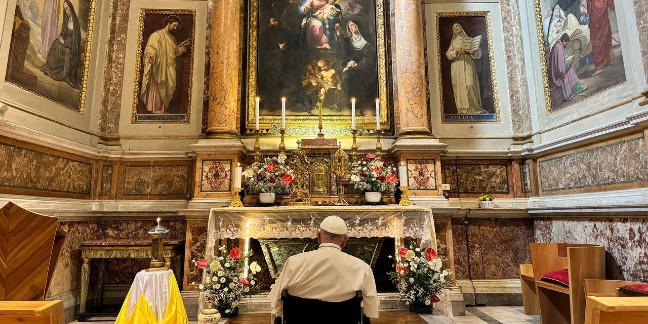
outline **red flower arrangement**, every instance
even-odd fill
[[[357,167],[351,170],[351,182],[356,189],[368,192],[394,192],[398,178],[396,173],[396,169],[391,162],[382,161],[374,154],[368,154],[359,162]]]
[[[289,166],[285,164],[285,158],[269,157],[262,162],[256,162],[249,166],[243,173],[245,179],[247,184],[253,193],[275,193],[286,194],[290,192],[291,187],[294,177],[294,172]]]

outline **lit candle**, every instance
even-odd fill
[[[351,112],[351,118],[352,124],[351,129],[354,130],[356,129],[355,118],[355,112],[356,98],[351,98],[351,105],[352,103]]]
[[[234,171],[234,188],[242,188],[242,168],[240,164],[241,163],[237,163],[237,166]]]
[[[380,100],[377,98],[375,102],[376,104],[376,130],[379,130],[380,128],[380,112],[379,108]]]
[[[259,130],[259,109],[260,97],[256,97],[255,114],[256,130]]]
[[[285,129],[285,125],[286,109],[286,97],[282,97],[281,99],[282,103],[282,113],[281,128],[284,129]]]
[[[159,216],[157,219],[157,227],[160,227],[160,222],[161,218]]]
[[[407,167],[405,164],[401,164],[399,167],[399,177],[400,185],[401,187],[406,186],[408,186],[408,182]]]

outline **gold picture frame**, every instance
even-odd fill
[[[255,107],[258,94],[259,66],[259,57],[258,52],[261,29],[261,24],[259,20],[261,4],[275,0],[248,0],[248,25],[247,77],[244,105],[244,125],[247,130],[255,129]],[[375,45],[377,68],[377,92],[380,105],[379,109],[381,129],[389,129],[391,124],[391,117],[389,111],[389,97],[387,81],[386,40],[386,0],[372,0],[370,4],[375,5]],[[303,135],[316,132],[319,119],[318,113],[304,114],[293,114],[287,113],[286,124],[290,126],[288,133],[292,135]],[[326,133],[331,134],[348,134],[351,124],[351,118],[350,114],[341,115],[323,115]],[[281,110],[273,106],[273,111],[278,113],[265,115],[261,111],[259,121],[261,129],[269,129],[271,133],[278,133],[279,125],[281,125]],[[360,115],[356,109],[356,124],[359,129],[375,129],[376,120],[375,115]],[[344,109],[350,109],[350,97],[349,104]],[[342,18],[342,22],[349,23]]]
[[[492,20],[490,11],[477,11],[445,12],[441,11],[435,13],[436,36],[436,40],[438,76],[438,89],[442,119],[442,123],[447,124],[481,123],[488,124],[496,123],[500,122],[500,112],[499,95],[497,82],[496,63],[493,45]],[[482,103],[487,103],[483,106],[487,113],[477,114],[460,114],[455,105],[453,107],[456,111],[448,113],[448,105],[453,96],[453,92],[451,80],[446,80],[450,74],[450,66],[441,56],[445,57],[445,50],[451,41],[448,35],[442,35],[441,29],[446,27],[445,17],[451,27],[453,23],[460,21],[465,24],[462,20],[472,20],[480,18],[484,19],[483,23],[485,30],[481,30],[481,35],[486,36],[488,60],[486,66],[487,76],[483,78],[485,84],[481,85],[486,88],[488,94],[485,98],[483,87],[480,93]],[[451,97],[450,101],[445,97]],[[444,28],[444,33],[448,33]]]
[[[140,10],[138,22],[138,38],[136,55],[134,87],[131,108],[131,124],[190,124],[192,99],[193,72],[195,44],[196,12],[194,9],[154,9],[144,8]],[[141,88],[142,60],[145,28],[149,37],[151,27],[145,25],[145,17],[148,15],[168,16],[173,15],[181,17],[191,16],[191,22],[189,32],[182,35],[189,41],[187,45],[187,52],[184,53],[189,62],[185,64],[188,67],[181,76],[178,76],[178,82],[183,81],[187,83],[176,88],[175,92],[179,91],[185,93],[177,95],[176,102],[178,107],[173,109],[180,109],[180,113],[145,114],[138,112],[138,107],[141,111],[140,92]]]

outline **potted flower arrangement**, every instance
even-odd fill
[[[369,203],[378,203],[381,197],[381,193],[386,192],[394,192],[398,178],[396,172],[396,168],[392,163],[380,160],[375,154],[368,154],[358,163],[357,167],[352,169],[350,179],[355,189],[365,192],[365,200]]]
[[[254,193],[259,193],[259,199],[262,204],[271,204],[274,202],[276,193],[283,194],[289,194],[294,177],[294,172],[289,166],[284,163],[286,158],[285,154],[278,157],[267,157],[261,162],[256,162],[249,166],[242,174],[250,190]]]
[[[431,313],[433,303],[440,301],[439,294],[445,289],[449,288],[451,283],[447,278],[451,272],[449,269],[442,269],[442,262],[434,249],[421,247],[411,248],[402,247],[398,249],[395,271],[389,273],[390,278],[397,286],[402,298],[404,298],[411,311],[419,313]]]
[[[479,200],[480,208],[486,209],[490,209],[494,208],[494,204],[493,202],[494,198],[492,196],[486,195],[482,195],[478,198]]]
[[[197,267],[204,270],[204,276],[203,283],[199,285],[199,289],[204,293],[206,303],[209,308],[216,308],[223,317],[232,317],[238,315],[238,304],[242,295],[246,294],[250,295],[259,291],[256,285],[255,275],[261,271],[261,267],[255,262],[250,263],[248,266],[249,273],[247,277],[243,275],[245,262],[240,261],[249,259],[250,254],[243,256],[241,250],[236,247],[232,248],[226,255],[226,248],[222,245],[219,249],[220,256],[214,257],[210,263],[205,259],[201,259],[194,262]]]

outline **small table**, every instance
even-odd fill
[[[80,308],[79,312],[80,320],[84,319],[86,315],[86,305],[90,274],[90,259],[102,259],[99,268],[98,287],[96,296],[101,300],[103,291],[103,280],[105,273],[106,259],[125,258],[137,258],[151,259],[151,240],[96,240],[80,242],[79,247],[83,261],[81,275],[81,285]],[[184,240],[165,240],[163,248],[163,257],[166,265],[169,269],[173,269],[176,275],[180,275],[181,263],[181,258],[184,254]],[[171,259],[176,259],[176,260],[171,268]]]
[[[189,323],[186,311],[180,293],[179,289],[172,270],[147,272],[147,270],[142,270],[137,274],[115,322],[117,324],[140,323],[162,323],[187,324]]]

